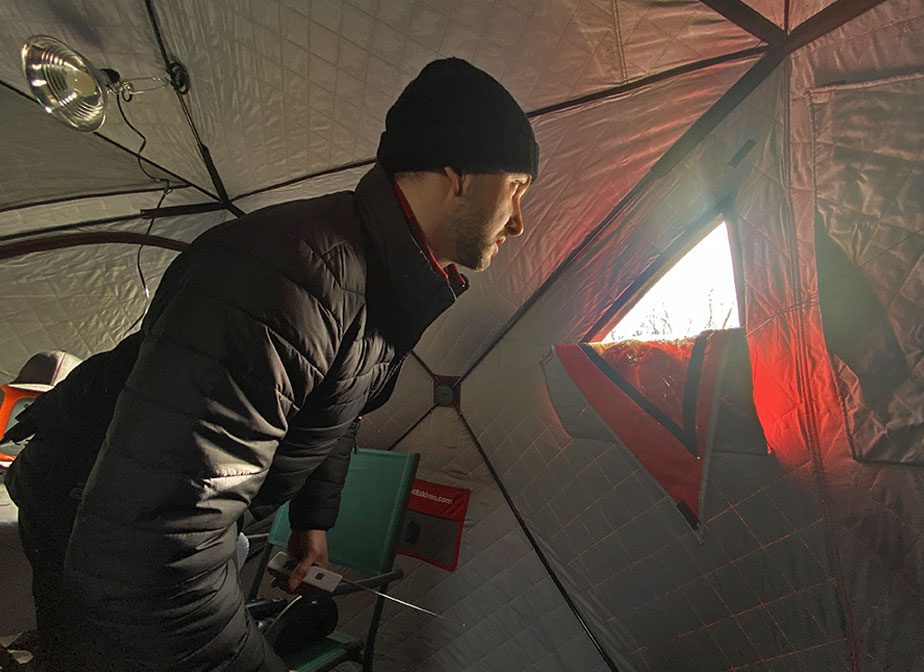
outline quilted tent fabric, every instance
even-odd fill
[[[812,382],[818,432],[822,439],[816,447],[821,476],[818,483],[828,491],[830,527],[828,534],[837,549],[834,559],[839,560],[844,572],[843,602],[847,604],[858,667],[912,670],[921,665],[919,618],[897,619],[886,627],[887,617],[877,605],[886,602],[902,613],[920,614],[923,563],[918,541],[923,523],[920,503],[920,475],[913,470],[857,462],[851,453],[829,358],[819,349],[822,343],[818,321],[823,316],[810,304],[808,325],[814,337],[806,340],[807,357],[805,373]],[[792,139],[793,160],[791,165],[793,208],[797,228],[808,234],[798,239],[799,254],[812,255],[810,227],[816,223],[815,213],[827,208],[813,181],[812,89],[841,85],[849,89],[866,82],[874,97],[877,81],[921,71],[912,36],[922,25],[920,15],[906,7],[884,5],[872,13],[863,15],[800,53],[793,71]],[[920,118],[901,117],[885,111],[883,129],[896,125],[919,130]],[[815,290],[814,265],[804,265],[800,282],[810,297]],[[878,34],[887,45],[863,51],[855,41],[868,34]],[[836,56],[825,49],[826,40],[839,40],[846,48]],[[905,642],[901,654],[886,645],[869,646],[884,641]],[[890,132],[884,134],[886,156]],[[888,76],[869,76],[872,69]],[[894,638],[884,638],[884,626]]]
[[[28,259],[7,260],[0,274],[0,299],[3,303],[5,327],[2,333],[2,347],[11,362],[25,362],[31,354],[44,349],[62,349],[83,358],[99,350],[113,347],[144,310],[144,296],[137,278],[135,246],[111,245],[101,249],[97,246],[45,252]],[[174,258],[176,253],[168,250],[147,249],[141,259],[152,292],[156,287],[165,263]],[[3,371],[4,376],[11,380],[19,369],[17,364]],[[99,289],[88,293],[85,287],[101,284]],[[67,276],[60,273],[59,268],[68,268]]]
[[[202,0],[161,4],[165,30],[204,81],[189,94],[201,115],[202,136],[216,145],[215,162],[228,168],[228,191],[234,196],[301,175],[373,156],[387,109],[411,76],[430,60],[454,54],[493,71],[527,110],[701,59],[753,47],[758,40],[692,0],[666,4],[635,0],[616,4],[583,0],[576,2],[341,2],[318,0],[309,3],[268,0],[220,5]]]
[[[924,238],[918,233],[924,229],[924,167],[921,160],[924,138],[917,120],[924,116],[924,74],[854,85],[812,90],[811,99],[815,155],[816,208],[826,234],[846,258],[860,285],[867,286],[878,313],[826,306],[825,297],[837,302],[841,277],[850,271],[819,267],[819,296],[829,352],[837,360],[838,391],[844,405],[852,451],[859,460],[924,466],[924,341],[915,323],[924,310]],[[865,334],[881,331],[882,344],[853,337],[859,344],[851,347],[843,329],[859,329]],[[848,283],[857,307],[863,290]],[[857,321],[837,324],[845,313]],[[872,328],[877,318],[882,328]]]
[[[434,411],[396,446],[396,450],[422,453],[418,477],[472,490],[463,533],[458,570],[451,574],[420,561],[399,557],[395,565],[406,572],[406,577],[394,585],[394,595],[438,612],[467,627],[461,629],[410,610],[386,609],[380,636],[385,644],[376,661],[377,668],[389,672],[422,672],[433,669],[526,670],[586,670],[602,672],[609,668],[592,646],[526,538],[458,415],[452,409],[441,408]],[[343,606],[341,623],[358,636],[362,634],[373,605],[369,596],[359,595]]]
[[[36,351],[62,349],[83,358],[112,347],[133,329],[146,308],[149,296],[153,296],[163,272],[177,254],[175,250],[126,244],[105,243],[52,250],[0,261],[0,299],[5,327],[0,332],[0,348],[4,353],[0,374],[6,379],[12,379],[23,362]],[[205,213],[176,220],[161,220],[160,227],[180,229],[171,233],[173,240],[188,241],[225,219],[224,213]],[[106,226],[108,232],[144,232],[151,222],[134,218]],[[40,213],[31,222],[45,218],[66,221],[66,214],[56,207],[56,214]],[[69,229],[70,232],[93,231],[93,226]],[[139,262],[145,282],[141,282],[138,270]],[[5,230],[16,231],[17,227],[10,225]]]
[[[700,418],[700,405],[694,402],[692,414],[686,407],[687,398],[699,398],[699,384],[690,395],[688,382],[702,370],[714,374],[715,369],[705,366],[701,355],[693,365],[693,343],[658,343],[648,346],[630,343],[559,345],[554,350],[556,357],[594,409],[646,469],[685,512],[689,512],[689,523],[698,526],[701,465],[700,442],[704,443],[708,423],[707,418]],[[702,407],[707,417],[711,412],[712,388],[707,384]],[[692,436],[687,432],[687,415],[692,415]],[[558,411],[566,428],[570,424]]]
[[[132,193],[107,195],[104,199],[82,197],[58,201],[42,202],[0,212],[1,242],[55,234],[62,231],[77,230],[91,231],[100,229],[100,225],[131,230],[141,223],[140,212],[155,209],[159,203],[163,206],[187,205],[200,202],[203,194],[193,187],[180,185],[172,188],[161,203],[162,185],[158,185],[156,189]],[[166,226],[171,220],[159,218],[152,229],[153,234],[168,228],[171,236],[179,240],[190,241],[203,230],[220,222],[225,216],[221,213],[208,213],[173,220],[173,226]],[[137,164],[129,165],[129,175],[137,170]]]
[[[34,34],[51,34],[72,45],[84,56],[99,67],[114,67],[125,79],[146,78],[162,75],[163,69],[156,43],[152,38],[144,3],[123,1],[114,3],[97,2],[74,4],[50,2],[6,3],[0,12],[0,41],[5,47],[0,54],[0,80],[19,91],[27,91],[21,69],[19,49],[25,39]],[[148,104],[128,106],[125,112],[131,122],[144,130],[149,140],[143,157],[154,163],[166,166],[183,181],[200,185],[210,185],[208,173],[196,150],[195,139],[183,120],[183,114],[170,89],[160,89],[143,94]],[[97,139],[106,144],[113,143],[135,152],[142,142],[121,118],[116,108],[109,112]],[[49,166],[66,159],[79,164],[82,153],[76,149],[70,152],[61,152],[56,159],[48,155]],[[150,88],[153,82],[141,81],[138,88]],[[63,151],[69,143],[65,141],[59,148]],[[70,142],[77,143],[79,139],[72,136]]]
[[[557,345],[542,361],[547,387],[558,418],[572,437],[621,442],[675,502],[680,513],[693,528],[699,527],[704,498],[701,486],[705,468],[710,462],[713,451],[766,454],[766,444],[754,413],[743,330],[705,331],[694,339]]]
[[[97,140],[73,133],[49,116],[35,116],[35,103],[31,99],[5,87],[0,87],[5,122],[0,133],[0,142],[5,146],[11,146],[24,138],[30,138],[28,145],[4,160],[0,177],[0,210],[11,210],[34,203],[90,194],[113,194],[143,190],[160,190],[156,184],[152,187],[150,178],[135,167],[135,158],[120,149]],[[59,154],[83,157],[83,161],[62,161],[56,181],[49,181],[46,176],[47,159]],[[150,167],[153,176],[167,178],[166,174]],[[84,161],[99,167],[93,171],[86,171]]]
[[[622,289],[630,287],[641,267],[633,255],[654,266],[658,250],[669,249],[686,225],[699,221],[729,192],[738,194],[737,218],[767,219],[768,196],[783,191],[780,183],[766,178],[778,170],[783,130],[780,93],[787,81],[780,71],[765,81],[744,104],[681,164],[600,235],[552,289],[508,333],[466,383],[474,400],[465,410],[517,506],[536,524],[537,535],[559,551],[553,566],[593,602],[588,610],[591,626],[608,648],[629,652],[630,669],[732,669],[771,661],[799,667],[802,660],[835,661],[844,657],[843,639],[820,634],[840,631],[842,618],[825,554],[823,516],[818,497],[800,484],[809,471],[804,460],[793,463],[750,456],[723,455],[708,465],[703,523],[703,544],[699,544],[670,501],[625,452],[584,440],[572,440],[545,420],[549,411],[538,362],[552,343],[582,338]],[[727,165],[749,137],[760,142],[736,167]]]
[[[404,558],[395,594],[469,625],[464,630],[388,605],[377,645],[376,668],[388,671],[699,672],[916,672],[924,668],[924,479],[920,470],[921,166],[924,7],[915,0],[298,0],[82,0],[11,0],[0,5],[0,143],[0,375],[11,377],[33,351],[61,348],[83,357],[114,345],[146,307],[143,281],[151,292],[176,252],[126,235],[157,236],[181,245],[224,220],[271,204],[353,188],[369,167],[389,104],[425,62],[443,56],[461,56],[495,75],[526,108],[542,147],[539,181],[525,202],[526,232],[426,334],[407,362],[390,403],[364,419],[359,438],[365,446],[422,453],[420,477],[473,490],[455,573]],[[731,231],[748,360],[735,384],[750,380],[760,432],[732,431],[702,465],[699,529],[693,530],[627,446],[608,435],[575,437],[566,432],[546,392],[541,360],[555,344],[595,341],[718,220]],[[36,32],[57,36],[98,64],[138,78],[163,75],[165,58],[181,60],[191,73],[191,92],[180,99],[168,87],[136,96],[124,113],[148,139],[141,154],[144,170],[171,183],[168,195],[138,166],[141,141],[114,108],[98,134],[83,136],[57,124],[31,103],[19,67],[19,45]],[[342,626],[359,635],[372,606],[365,596],[354,596],[342,606]],[[460,377],[458,407],[434,406],[434,376]],[[837,319],[861,301],[873,311],[862,328]],[[56,248],[74,233],[94,244]],[[905,373],[899,384],[882,375],[888,366]]]

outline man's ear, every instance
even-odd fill
[[[448,178],[452,194],[452,195],[457,197],[461,195],[463,190],[464,175],[459,173],[451,167],[447,166],[443,168],[444,175]]]

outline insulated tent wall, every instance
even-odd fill
[[[752,0],[307,1],[15,2],[0,7],[0,104],[4,112],[0,207],[0,374],[9,380],[32,352],[59,347],[83,357],[112,345],[145,309],[136,255],[151,291],[180,244],[229,217],[274,203],[353,187],[369,165],[388,105],[423,64],[438,56],[461,55],[500,78],[529,112],[541,147],[540,179],[525,201],[526,231],[428,332],[408,359],[391,402],[364,420],[360,438],[369,447],[422,452],[421,478],[472,489],[458,569],[451,574],[410,558],[398,559],[407,576],[394,593],[468,625],[465,629],[387,606],[377,648],[377,669],[388,671],[909,671],[924,670],[924,457],[922,148],[924,144],[924,6],[913,0]],[[541,365],[553,346],[597,340],[713,224],[723,217],[732,231],[755,408],[770,453],[732,445],[705,456],[696,530],[616,431],[602,438],[575,438],[562,425]],[[17,48],[32,33],[54,34],[99,64],[135,77],[159,73],[164,67],[151,16],[170,56],[189,68],[193,86],[182,102],[169,90],[140,94],[124,111],[147,138],[141,161],[149,174],[172,184],[166,197],[133,157],[141,141],[115,112],[96,135],[82,136],[56,124],[26,99]],[[434,376],[461,378],[455,407],[434,404]],[[360,630],[371,603],[357,595],[341,609],[346,628]]]

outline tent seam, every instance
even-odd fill
[[[487,456],[484,449],[464,415],[461,409],[455,408],[457,413],[469,435],[476,449],[490,473],[494,481],[507,503],[516,520],[549,576],[578,620],[582,628],[609,668],[614,672],[619,671],[609,654],[597,638],[578,609],[575,602],[553,570],[551,565],[523,518],[514,504],[513,500]]]
[[[818,413],[814,394],[808,394],[810,366],[806,319],[812,305],[806,305],[805,310],[794,311],[796,349],[796,372],[800,398],[804,404],[806,419],[805,435],[811,459],[817,495],[824,515],[826,535],[828,543],[828,560],[836,580],[835,590],[846,620],[846,631],[852,672],[861,672],[861,663],[856,619],[845,581],[841,558],[828,495],[828,487],[818,433]],[[791,195],[792,191],[791,149],[788,141],[783,148],[784,176],[786,187],[784,191],[784,201],[788,210],[791,232],[789,266],[794,290],[799,293],[801,285],[798,243],[796,239],[795,214],[792,209]],[[812,139],[811,189],[812,203],[817,203],[817,157],[815,141],[817,128],[814,108],[809,103],[809,117]],[[785,66],[787,96],[784,108],[783,123],[786,137],[790,137],[792,97],[790,74],[791,59],[787,59]]]

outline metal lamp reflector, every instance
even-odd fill
[[[96,130],[104,123],[110,84],[109,78],[81,55],[56,39],[45,35],[34,35],[27,40],[21,51],[23,70],[32,93],[47,111],[66,124],[80,131],[91,132]]]

